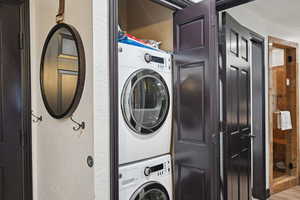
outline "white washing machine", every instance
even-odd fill
[[[123,166],[119,168],[119,200],[148,200],[152,199],[163,200],[173,200],[172,183],[172,173],[171,160],[169,155],[164,156],[136,163]]]
[[[148,49],[126,44],[119,43],[119,164],[124,164],[146,159],[165,154],[170,153],[172,118],[172,74],[171,55],[163,52]]]

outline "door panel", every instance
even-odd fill
[[[22,185],[23,181],[22,177],[22,143],[20,139],[22,127],[21,108],[21,56],[19,46],[20,20],[20,9],[18,5],[11,4],[7,5],[0,2],[0,112],[1,110],[0,124],[0,200],[22,200]]]
[[[178,134],[178,140],[185,142],[195,142],[199,144],[205,144],[205,139],[204,120],[204,98],[203,94],[204,88],[204,67],[202,63],[194,64],[188,66],[182,67],[179,72],[180,90],[179,92],[181,93],[180,104],[182,106],[180,114],[181,123],[180,130]],[[187,91],[186,88],[188,84],[192,84],[198,86],[198,87],[193,88],[193,91]],[[196,103],[197,101],[197,106],[193,107],[189,105]]]
[[[225,192],[224,199],[229,200],[250,200],[251,174],[251,142],[250,103],[250,74],[249,51],[249,46],[250,34],[247,29],[242,26],[229,15],[223,12],[222,17],[223,30],[222,31],[222,39],[225,45],[222,47],[223,63],[222,79],[225,91],[225,104],[223,112],[226,126],[225,133],[225,142],[223,151],[224,153],[224,164],[225,168],[224,177],[224,190]]]
[[[218,133],[218,101],[219,89],[217,60],[216,35],[216,17],[215,2],[211,0],[205,0],[188,8],[176,12],[174,16],[175,44],[174,66],[175,98],[175,110],[174,131],[175,137],[174,141],[175,161],[175,196],[177,200],[193,200],[197,199],[214,200],[219,199],[219,161],[218,154],[219,150]]]

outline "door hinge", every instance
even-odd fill
[[[224,133],[225,131],[225,125],[224,121],[220,121],[219,124],[219,131]]]
[[[20,33],[19,34],[19,49],[24,49],[24,33],[22,32]]]
[[[213,134],[212,137],[212,142],[213,144],[217,144],[217,138],[216,134]]]

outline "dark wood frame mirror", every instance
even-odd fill
[[[49,33],[44,44],[42,53],[40,69],[40,84],[42,96],[45,106],[49,114],[53,117],[57,119],[67,118],[68,117],[72,116],[72,115],[78,106],[81,99],[84,87],[85,81],[86,66],[85,53],[83,43],[80,35],[76,28],[71,25],[70,25],[63,23],[59,23],[52,28]],[[57,114],[51,107],[46,97],[44,85],[44,61],[48,46],[52,37],[58,30],[63,28],[69,31],[73,38],[75,42],[77,50],[78,58],[78,77],[77,84],[74,96],[72,101],[68,108],[62,113]]]

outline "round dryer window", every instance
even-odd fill
[[[126,122],[131,129],[138,134],[145,135],[152,134],[161,127],[166,119],[169,110],[170,102],[168,89],[166,84],[162,77],[156,72],[152,70],[146,69],[142,69],[144,70],[139,70],[132,74],[126,82],[122,94],[121,104],[123,116]]]
[[[165,188],[165,187],[158,183],[152,182],[153,183],[148,183],[144,185],[136,191],[130,199],[131,200],[169,200],[169,196],[167,191]]]

